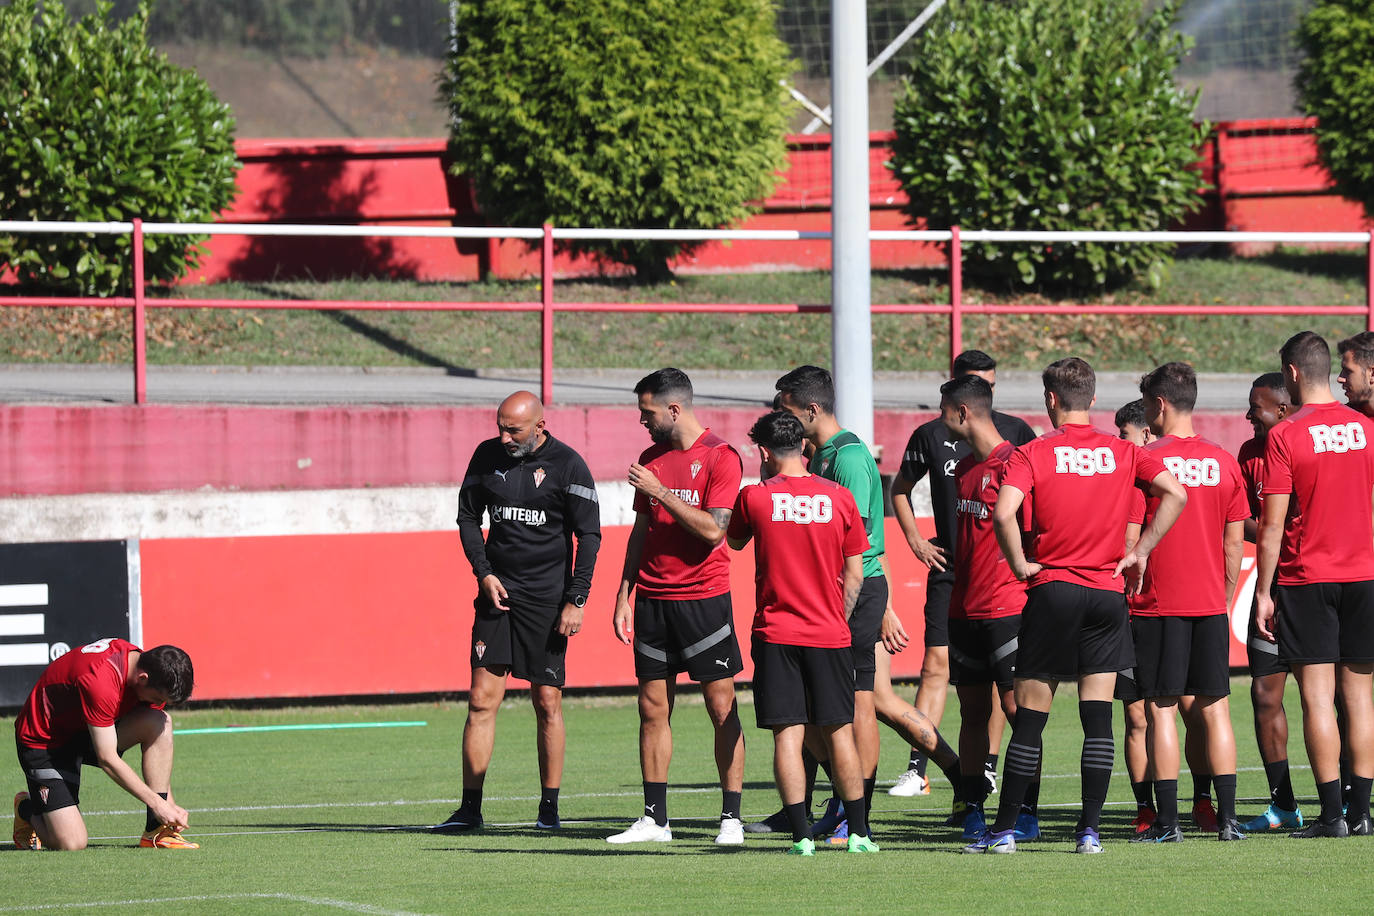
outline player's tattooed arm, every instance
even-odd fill
[[[722,532],[727,531],[732,514],[732,509],[722,508],[711,508],[707,510]]]
[[[862,588],[863,578],[862,555],[845,556],[845,567],[843,577],[843,595],[846,620],[850,617],[856,605]]]

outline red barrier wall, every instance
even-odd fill
[[[445,140],[240,140],[239,198],[221,219],[231,222],[346,223],[401,225],[482,225],[469,184],[448,174],[450,162]],[[1191,229],[1300,230],[1358,230],[1370,227],[1358,205],[1331,193],[1329,175],[1318,165],[1311,119],[1220,122],[1199,155],[1199,166],[1214,189],[1205,194],[1206,207],[1184,222]],[[538,257],[526,243],[405,239],[282,239],[214,237],[208,245],[210,256],[188,282],[369,275],[434,280],[472,280],[481,276],[518,277],[538,274]],[[743,228],[828,230],[830,225],[830,136],[790,137],[789,166],[776,190]],[[677,269],[702,272],[772,268],[828,269],[830,243],[816,240],[793,242],[740,242],[705,245],[676,263]],[[893,134],[876,132],[870,136],[870,221],[874,229],[909,229],[901,210],[907,199],[886,165]],[[942,246],[884,241],[872,246],[872,264],[879,269],[945,264]],[[593,262],[560,254],[555,263],[559,276],[594,274],[601,269]]]
[[[494,412],[491,407],[329,407],[319,408],[128,406],[72,407],[0,405],[0,497],[85,493],[125,493],[199,489],[294,490],[445,484],[460,481],[476,443],[494,434]],[[548,412],[549,430],[582,453],[597,480],[622,480],[631,458],[649,443],[632,405],[552,408]],[[931,412],[883,410],[875,412],[875,443],[882,451],[879,467],[886,475],[895,473],[912,429],[934,416]],[[764,408],[699,408],[699,418],[748,457],[754,454],[746,432]],[[1233,452],[1252,434],[1239,408],[1233,413],[1196,415],[1197,430]],[[1040,412],[1021,412],[1032,427],[1047,428],[1048,422]],[[1110,430],[1112,413],[1094,413],[1094,422]]]
[[[399,694],[462,691],[469,687],[468,659],[474,586],[456,531],[435,533],[170,540],[146,540],[141,545],[144,644],[173,643],[186,649],[196,661],[198,700]],[[606,528],[583,631],[570,644],[567,665],[569,687],[632,686],[635,682],[631,650],[614,639],[610,622],[628,527]],[[894,519],[886,525],[893,604],[911,637],[911,646],[891,660],[894,678],[916,677],[921,670],[926,571],[907,549]],[[752,678],[747,639],[754,608],[752,548],[732,555],[732,592],[746,666],[740,680]],[[1245,571],[1232,626],[1231,665],[1246,665],[1242,638],[1252,585],[1253,569]]]

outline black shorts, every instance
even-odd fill
[[[1118,672],[1114,689],[1114,699],[1128,705],[1144,700],[1137,681],[1137,670],[1134,666]],[[1140,618],[1135,615],[1130,615],[1128,628],[1132,641],[1135,646],[1135,631],[1136,623]]]
[[[991,619],[974,619],[951,618],[949,622],[949,682],[956,686],[972,686],[994,684],[1004,691],[1012,688],[1015,674],[1021,615]]]
[[[852,723],[854,715],[854,675],[851,649],[804,647],[766,643],[755,637],[752,644],[754,671],[753,691],[757,727],[767,729],[800,724],[828,726]]]
[[[1190,696],[1209,697],[1228,696],[1230,692],[1229,669],[1230,634],[1229,615],[1222,613],[1198,617],[1167,616],[1134,618],[1136,672],[1141,695],[1145,698]]]
[[[557,632],[562,607],[531,607],[508,602],[510,611],[501,611],[493,606],[481,596],[474,603],[475,613],[472,634],[471,667],[508,668],[511,674],[534,685],[563,686],[566,678],[565,663],[567,638]]]
[[[925,605],[925,625],[924,644],[926,648],[937,647],[945,647],[949,645],[949,609],[954,582],[954,574],[949,571],[940,572],[931,570],[927,580],[927,597]]]
[[[888,583],[885,575],[864,578],[858,599],[849,620],[856,691],[873,691],[876,670],[875,645],[880,640],[882,621],[888,603],[889,591]]]
[[[1259,634],[1256,621],[1256,602],[1252,600],[1248,626],[1246,647],[1249,672],[1252,678],[1257,678],[1277,674],[1287,674],[1289,670],[1288,666],[1279,656],[1278,643],[1269,641]]]
[[[83,731],[66,744],[56,748],[36,748],[27,746],[16,740],[18,758],[25,775],[34,813],[40,815],[66,807],[79,806],[81,767],[84,761],[95,758],[88,731]]]
[[[1121,671],[1134,666],[1135,660],[1128,622],[1127,607],[1124,594],[1060,581],[1053,581],[1029,588],[1019,639],[1016,677],[1056,681],[1072,681],[1084,675]]]
[[[1289,665],[1338,662],[1359,663],[1374,662],[1374,580],[1340,583],[1318,583],[1275,587],[1275,601],[1278,618],[1277,636],[1280,658]]]
[[[669,679],[684,671],[695,681],[702,683],[732,677],[743,670],[741,654],[735,631],[730,594],[697,600],[674,600],[637,595],[634,614],[635,676],[641,680]]]

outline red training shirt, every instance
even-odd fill
[[[1262,490],[1264,479],[1264,457],[1266,445],[1266,438],[1254,437],[1242,444],[1237,455],[1237,459],[1245,486],[1248,504],[1252,518],[1258,520],[1262,513]]]
[[[700,600],[729,592],[729,556],[724,540],[714,548],[686,530],[655,500],[636,490],[633,506],[636,513],[647,513],[650,519],[637,578],[637,587],[642,595],[675,600]],[[638,463],[652,471],[660,481],[693,508],[707,510],[714,508],[730,509],[739,491],[742,478],[742,462],[736,450],[708,429],[686,450],[656,444],[642,453]]]
[[[1145,451],[1158,457],[1176,480],[1187,489],[1188,500],[1180,516],[1150,555],[1141,594],[1132,611],[1141,616],[1197,617],[1226,613],[1224,541],[1224,529],[1229,522],[1242,522],[1250,517],[1244,482],[1236,459],[1214,442],[1200,437],[1165,436],[1145,446]],[[1152,518],[1159,507],[1159,498],[1146,493],[1146,512]]]
[[[18,741],[25,746],[39,748],[55,748],[63,746],[92,726],[109,727],[142,703],[136,695],[127,689],[128,653],[142,650],[126,640],[111,637],[74,649],[50,663],[29,695],[15,723]]]
[[[948,616],[957,619],[997,619],[1020,614],[1026,602],[1025,584],[1015,578],[996,539],[993,513],[1006,465],[1015,448],[1010,442],[1003,441],[981,462],[971,454],[962,459],[954,470],[956,494],[956,521],[955,576]],[[1022,520],[1033,517],[1029,496],[1019,512]]]
[[[863,555],[869,545],[857,504],[848,489],[818,475],[795,477],[780,475],[742,489],[735,503],[727,537],[738,540],[753,535],[756,567],[756,610],[752,632],[765,643],[822,648],[848,648],[852,642],[843,599],[843,578],[845,557]]]
[[[1269,430],[1265,455],[1265,474],[1262,495],[1291,494],[1290,509],[1285,524],[1277,570],[1277,583],[1284,585],[1374,580],[1374,511],[1371,507],[1371,494],[1374,490],[1374,422],[1345,405],[1332,402],[1304,406]]]
[[[1008,461],[1002,484],[1034,495],[1034,561],[1045,567],[1027,583],[1031,587],[1057,580],[1099,589],[1124,593],[1124,578],[1112,575],[1123,554],[1125,528],[1136,482],[1147,484],[1166,469],[1161,461],[1133,444],[1084,424],[1065,424],[1016,449]]]

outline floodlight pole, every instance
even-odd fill
[[[831,95],[833,113],[832,150],[832,366],[836,389],[836,414],[841,424],[872,446],[874,441],[869,222],[869,182],[866,8],[865,0],[832,0]]]

